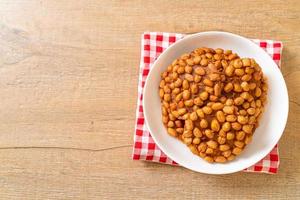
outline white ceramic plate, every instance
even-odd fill
[[[143,105],[146,122],[153,138],[156,143],[166,155],[182,166],[195,171],[210,174],[223,174],[237,172],[253,165],[266,156],[276,144],[280,138],[284,130],[286,124],[288,113],[288,95],[285,82],[281,73],[276,64],[267,53],[251,41],[243,37],[231,33],[211,31],[199,33],[188,36],[175,43],[165,50],[158,58],[153,65],[145,84]],[[215,163],[211,164],[204,161],[199,157],[191,153],[189,149],[182,143],[176,139],[168,135],[162,122],[161,111],[161,105],[158,91],[160,80],[160,76],[161,72],[165,71],[168,65],[182,54],[190,52],[199,47],[204,47],[230,49],[237,53],[241,57],[247,57],[254,58],[261,67],[268,80],[269,87],[268,96],[268,104],[261,120],[259,128],[256,129],[252,142],[246,147],[242,154],[232,161],[224,164]]]

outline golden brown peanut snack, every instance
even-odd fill
[[[159,95],[162,105],[162,121],[167,130],[168,134],[179,139],[188,146],[192,153],[199,156],[209,163],[215,162],[222,163],[233,160],[237,156],[241,154],[246,145],[250,143],[254,132],[258,125],[267,101],[267,92],[268,88],[266,80],[260,67],[254,59],[246,58],[241,58],[230,50],[214,49],[204,47],[196,49],[190,53],[185,53],[175,60],[167,68],[161,75],[161,80],[159,84]]]

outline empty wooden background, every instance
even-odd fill
[[[189,1],[167,1],[69,0],[54,1],[50,0],[1,0],[0,5],[0,194],[0,199],[199,199],[300,199],[300,144],[300,6],[299,1]],[[290,100],[290,111],[287,126],[280,142],[281,165],[278,175],[239,173],[229,175],[215,176],[196,173],[183,168],[131,160],[137,92],[137,85],[140,54],[140,37],[143,31],[162,31],[186,33],[205,31],[220,30],[233,32],[250,38],[273,39],[284,41],[282,71],[288,87]]]

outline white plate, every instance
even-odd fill
[[[288,113],[288,95],[285,82],[281,73],[276,64],[267,53],[251,41],[243,37],[234,34],[223,32],[216,32],[212,31],[199,33],[188,36],[175,43],[165,50],[158,58],[153,65],[145,84],[143,105],[144,109],[145,119],[152,136],[155,142],[166,155],[182,166],[195,171],[210,174],[223,174],[237,172],[253,165],[266,156],[276,144],[280,138],[282,134],[286,124]],[[261,120],[259,128],[256,129],[252,142],[246,147],[242,154],[232,161],[224,164],[215,163],[211,164],[204,161],[199,157],[191,153],[187,146],[176,139],[168,135],[162,122],[161,111],[161,105],[158,91],[160,80],[160,76],[161,72],[165,71],[167,67],[174,60],[184,53],[190,52],[199,47],[204,47],[230,49],[237,53],[241,57],[247,57],[254,58],[261,67],[268,80],[269,87],[268,96],[268,104]]]

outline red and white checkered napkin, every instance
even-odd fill
[[[136,114],[136,123],[134,139],[133,160],[144,160],[163,163],[165,164],[178,165],[178,164],[166,156],[159,148],[154,142],[151,136],[144,119],[143,106],[142,107],[143,92],[144,84],[152,64],[159,55],[168,47],[173,43],[179,40],[185,36],[182,34],[166,33],[149,32],[142,34],[141,55],[140,70],[138,88],[138,102]],[[249,172],[258,172],[269,173],[273,174],[277,172],[279,166],[279,162],[278,145],[276,145],[272,151],[264,158],[260,161],[254,165],[248,168],[244,169],[244,171]],[[265,40],[253,39],[252,41],[258,45],[268,53],[273,59],[277,64],[280,67],[281,60],[282,44],[280,41]]]

